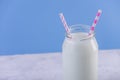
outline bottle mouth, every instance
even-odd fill
[[[71,39],[75,39],[84,40],[88,39],[94,36],[94,33],[93,33],[89,35],[90,27],[89,25],[77,24],[75,25],[69,26],[70,28],[70,34],[66,34],[66,37]]]
[[[89,33],[90,27],[89,25],[78,24],[69,26],[70,28],[70,33],[71,33],[84,32]]]

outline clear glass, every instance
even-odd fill
[[[89,36],[90,26],[89,25],[78,24],[70,26],[70,32],[71,34],[75,33],[79,33],[80,32],[88,34],[88,36],[80,37],[79,36],[79,40],[84,40],[88,39],[92,37],[94,37],[95,34],[93,33],[90,35]],[[71,35],[66,33],[66,38],[71,38],[73,36]]]
[[[70,26],[70,30],[71,34],[66,34],[65,40],[64,40],[62,49],[63,70],[63,80],[98,80],[97,77],[97,70],[98,56],[97,58],[98,54],[98,45],[94,35],[94,33],[90,35],[88,35],[90,28],[90,26],[79,24],[75,25]]]

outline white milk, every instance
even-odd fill
[[[98,46],[95,38],[92,34],[92,36],[88,36],[88,33],[80,32],[75,32],[77,33],[72,33],[72,37],[71,39],[66,37],[63,44],[63,53],[62,51],[63,59],[63,80],[98,80],[97,77],[98,73],[97,75],[97,66],[98,60],[97,62],[98,50]]]

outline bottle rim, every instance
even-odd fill
[[[81,38],[78,39],[81,40],[86,40],[91,38],[95,36],[95,33],[93,33],[89,35],[90,27],[89,25],[80,24],[77,24],[69,26],[70,30],[70,34],[68,34],[66,32],[66,38],[71,39],[72,39],[72,35],[71,34],[81,32],[87,33],[88,35],[88,36]]]

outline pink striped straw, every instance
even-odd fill
[[[102,12],[103,11],[99,9],[94,20],[92,25],[90,29],[89,35],[93,33],[96,25],[99,19]]]
[[[64,17],[63,13],[60,13],[59,15],[62,22],[67,33],[68,34],[70,34],[70,30]]]

